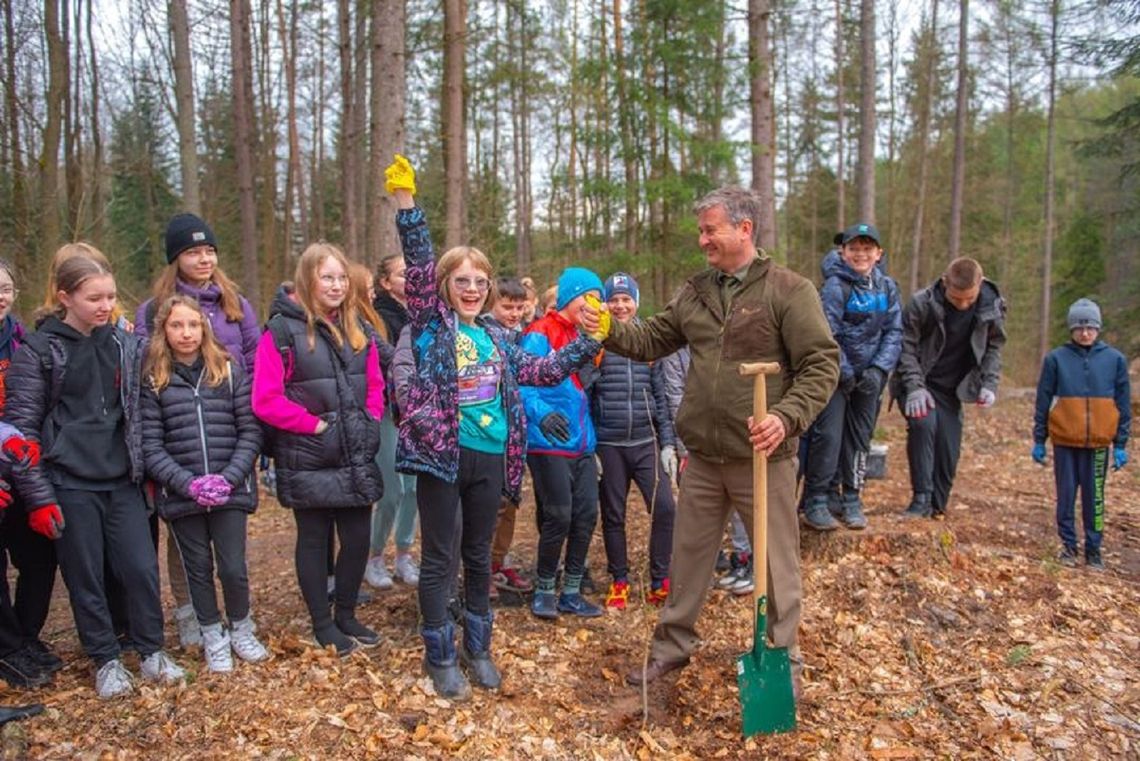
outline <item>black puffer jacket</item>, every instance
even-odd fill
[[[231,375],[214,388],[206,384],[204,369],[199,366],[190,374],[194,382],[180,372],[173,372],[169,384],[158,393],[148,380],[141,393],[143,420],[143,449],[148,475],[159,484],[156,506],[163,519],[172,520],[208,510],[237,509],[252,513],[257,505],[257,490],[253,475],[254,464],[261,447],[261,429],[250,407],[251,377],[233,363],[229,363]],[[234,488],[227,503],[217,508],[202,508],[189,495],[189,485],[194,478],[206,474],[221,474]]]
[[[620,445],[643,444],[657,440],[660,446],[673,445],[675,437],[668,410],[661,364],[635,361],[606,350],[603,355],[589,390],[591,414],[599,444]]]
[[[57,502],[49,471],[60,434],[72,421],[64,419],[59,401],[69,372],[90,373],[92,368],[73,368],[69,366],[68,340],[64,336],[67,326],[52,315],[42,323],[36,333],[29,336],[14,357],[6,378],[7,397],[3,419],[28,437],[39,442],[44,454],[40,464],[27,470],[17,485],[26,506],[33,508]],[[140,338],[114,325],[95,329],[109,332],[118,354],[118,369],[115,380],[123,421],[122,430],[129,462],[127,476],[131,482],[141,483],[145,470],[142,448],[142,423],[139,398],[143,343]]]
[[[294,508],[322,508],[361,507],[377,501],[383,494],[382,476],[375,460],[380,445],[380,423],[367,410],[367,371],[368,349],[354,353],[347,343],[340,349],[325,327],[318,325],[314,349],[310,351],[304,314],[300,307],[288,301],[275,301],[276,314],[270,320],[269,331],[284,329],[291,337],[286,361],[285,396],[329,424],[321,434],[303,434],[274,429],[271,449],[276,465],[278,499],[283,506]]]

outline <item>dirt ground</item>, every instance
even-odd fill
[[[1138,461],[1109,479],[1104,547],[1107,573],[1057,565],[1051,474],[1029,460],[1031,408],[1028,395],[1008,393],[992,411],[967,410],[965,447],[947,520],[906,522],[897,518],[908,497],[904,428],[897,412],[883,412],[879,436],[890,445],[888,477],[868,486],[869,530],[802,536],[805,601],[801,640],[807,668],[796,733],[743,740],[733,660],[750,642],[749,600],[714,590],[699,625],[704,641],[690,666],[649,691],[647,704],[621,677],[644,652],[657,612],[644,606],[592,620],[538,621],[523,607],[499,607],[493,652],[505,676],[504,690],[459,705],[437,698],[421,673],[415,591],[401,586],[362,607],[358,616],[385,636],[384,646],[339,660],[313,646],[292,568],[293,522],[289,513],[268,499],[250,523],[249,559],[255,614],[275,657],[264,665],[241,665],[228,677],[208,674],[198,652],[171,651],[192,674],[184,686],[140,686],[134,697],[102,702],[94,694],[92,668],[79,649],[62,584],[44,636],[67,663],[50,688],[27,693],[0,688],[0,704],[41,701],[49,707],[42,716],[3,727],[2,758],[272,758],[276,759],[435,758],[810,758],[833,759],[974,758],[1140,758],[1140,468]],[[529,498],[521,513],[515,555],[526,565],[534,560],[533,510]],[[631,551],[638,568],[645,565],[646,520],[639,498],[633,498]],[[599,533],[589,559],[594,576],[604,580],[605,560]],[[172,620],[167,623],[167,642],[178,642]]]

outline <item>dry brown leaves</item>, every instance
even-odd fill
[[[42,717],[3,728],[4,757],[120,759],[181,758],[554,758],[599,759],[813,758],[834,759],[1136,757],[1140,741],[1140,481],[1135,467],[1110,476],[1105,541],[1107,574],[1061,568],[1051,559],[1056,549],[1051,471],[1035,467],[1029,457],[1030,402],[1008,398],[992,411],[967,410],[966,443],[948,520],[913,524],[897,519],[908,498],[904,429],[896,412],[885,413],[880,424],[891,447],[888,479],[871,483],[867,495],[871,525],[866,532],[804,537],[804,611],[801,641],[808,668],[797,733],[742,740],[732,660],[751,638],[748,602],[714,590],[699,628],[705,640],[691,666],[650,691],[647,722],[639,692],[624,686],[623,674],[642,657],[656,613],[640,606],[593,621],[538,622],[523,608],[500,608],[494,650],[507,682],[501,694],[457,705],[437,697],[421,673],[414,591],[400,588],[362,607],[360,617],[386,635],[383,647],[342,660],[313,647],[292,570],[292,517],[268,501],[251,523],[250,564],[256,615],[275,656],[267,665],[242,665],[229,677],[206,674],[199,653],[174,652],[194,677],[179,688],[142,686],[132,698],[106,702],[94,697],[92,669],[79,650],[61,584],[46,634],[68,663],[51,689],[28,693],[0,690],[0,703],[43,701],[50,707]],[[631,555],[638,566],[645,564],[646,521],[639,499],[633,498]],[[533,559],[534,530],[524,507],[515,555]],[[604,579],[604,556],[599,535],[590,554],[594,577]]]

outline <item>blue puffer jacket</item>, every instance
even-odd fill
[[[612,352],[604,352],[595,377],[589,388],[591,415],[595,425],[598,443],[624,446],[647,443],[657,440],[660,446],[674,445],[675,437],[668,409],[662,363],[637,362]]]
[[[556,385],[522,388],[522,400],[526,411],[527,453],[573,457],[595,452],[596,435],[589,408],[589,401],[578,373],[572,373]],[[558,313],[552,311],[530,325],[523,335],[519,345],[525,352],[542,357],[548,356],[571,344],[579,334],[578,329]],[[541,420],[552,412],[561,412],[569,420],[570,438],[566,443],[549,440],[540,429]]]
[[[1047,436],[1057,445],[1081,448],[1105,448],[1111,444],[1120,450],[1127,446],[1131,425],[1130,386],[1126,359],[1122,353],[1100,340],[1087,349],[1070,342],[1051,351],[1044,360],[1037,389],[1033,436],[1036,443],[1044,443]]]
[[[866,277],[860,277],[838,256],[827,256],[823,264],[825,279],[820,291],[825,313],[840,351],[840,381],[856,377],[873,365],[889,375],[897,363],[902,347],[902,312],[897,284],[877,267]]]

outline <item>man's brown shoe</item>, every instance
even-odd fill
[[[690,659],[686,658],[679,661],[666,662],[651,658],[644,670],[639,666],[630,671],[626,676],[626,682],[636,687],[646,683],[652,683],[668,673],[682,668],[688,665]]]

